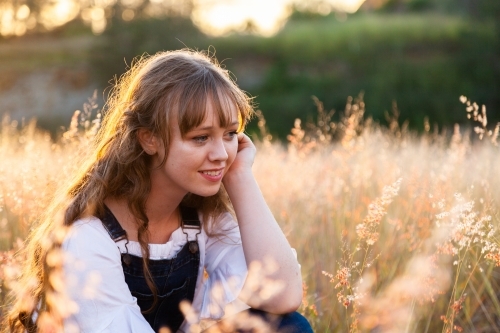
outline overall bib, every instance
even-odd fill
[[[137,298],[137,302],[143,315],[155,332],[159,332],[160,328],[166,327],[172,332],[176,332],[184,320],[184,316],[178,306],[183,299],[192,303],[198,275],[200,259],[198,240],[189,240],[185,229],[198,229],[196,236],[201,232],[201,226],[196,209],[181,206],[182,229],[186,235],[187,242],[173,259],[149,260],[149,268],[155,285],[157,289],[157,300],[155,304],[153,295],[146,282],[143,271],[143,261],[141,257],[125,253],[121,254],[123,270],[126,282],[132,295]],[[105,216],[101,219],[111,238],[116,242],[126,238],[126,233],[107,206]]]

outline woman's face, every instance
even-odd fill
[[[151,175],[152,179],[152,190],[165,191],[171,195],[177,193],[182,197],[189,192],[202,196],[208,196],[215,195],[219,190],[222,179],[236,157],[238,146],[237,131],[239,126],[237,109],[233,106],[230,111],[231,117],[228,127],[220,127],[219,116],[209,100],[205,120],[197,127],[192,129],[182,136],[178,126],[173,126],[168,154],[165,164],[159,168],[153,168]],[[155,157],[154,165],[158,165],[163,159],[165,152],[161,147]],[[172,119],[172,124],[177,124],[177,119]]]

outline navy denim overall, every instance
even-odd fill
[[[149,268],[157,290],[157,300],[155,304],[153,295],[146,282],[143,271],[143,261],[141,257],[125,253],[121,254],[123,270],[126,282],[133,296],[137,298],[137,302],[144,316],[155,332],[159,332],[160,328],[166,327],[172,332],[176,332],[184,320],[184,316],[179,308],[180,301],[186,300],[192,303],[194,295],[198,274],[200,259],[198,240],[189,240],[173,259],[149,260]],[[116,242],[126,238],[126,233],[107,206],[105,216],[101,219],[111,238]],[[182,226],[183,231],[187,229],[197,229],[201,233],[201,226],[196,209],[181,206]]]
[[[122,252],[122,265],[126,282],[133,296],[137,298],[137,302],[145,318],[157,333],[163,327],[168,327],[171,332],[176,332],[185,319],[179,308],[181,300],[187,300],[192,303],[198,274],[200,255],[197,241],[188,241],[178,254],[170,260],[149,260],[149,266],[153,279],[158,290],[158,300],[152,310],[145,313],[153,305],[153,297],[144,277],[142,267],[142,258]],[[314,333],[307,319],[297,312],[281,315],[273,315],[260,310],[248,309],[248,313],[253,316],[257,316],[269,324],[273,332],[280,333]],[[126,233],[106,206],[106,214],[101,220],[111,237],[116,242],[126,238]],[[182,229],[198,229],[201,233],[201,226],[196,209],[181,207],[182,223]],[[254,330],[245,330],[235,329],[237,333],[253,332]]]

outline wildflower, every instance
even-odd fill
[[[349,287],[349,278],[351,275],[349,268],[345,267],[343,267],[337,271],[337,273],[335,276],[335,280],[339,281],[338,282],[335,286],[335,290],[336,289],[342,286]]]
[[[373,245],[379,238],[379,234],[377,231],[381,220],[386,213],[386,208],[397,194],[399,190],[402,179],[400,177],[396,182],[389,186],[384,187],[381,197],[376,199],[373,203],[368,206],[368,214],[362,222],[356,226],[356,232],[360,240],[364,240],[367,245]]]
[[[452,309],[455,313],[460,311],[462,309],[462,305],[465,300],[466,294],[463,294],[459,299],[455,301],[451,307]]]

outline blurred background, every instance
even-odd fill
[[[500,120],[500,0],[164,0],[0,0],[0,115],[19,120],[37,117],[39,126],[55,133],[61,132],[61,126],[68,126],[74,110],[79,109],[96,90],[98,104],[102,106],[111,83],[125,71],[134,58],[143,54],[186,47],[212,52],[235,76],[239,85],[254,97],[258,108],[264,113],[269,128],[274,137],[285,139],[297,118],[306,120],[315,118],[316,110],[312,95],[323,102],[327,110],[335,109],[337,117],[343,111],[348,96],[363,94],[366,105],[366,115],[385,125],[387,113],[398,114],[401,121],[407,120],[411,129],[423,130],[427,123],[444,128],[468,121],[458,96],[464,95],[476,102],[487,106],[490,123]],[[256,131],[256,125],[252,124],[249,130]]]

